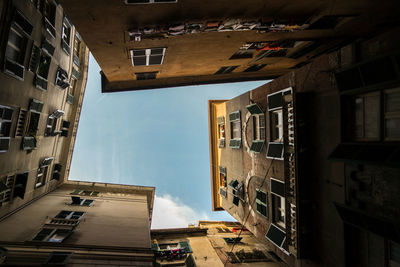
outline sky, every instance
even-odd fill
[[[88,78],[76,140],[69,179],[75,180],[147,186],[156,186],[153,214],[152,229],[186,227],[190,224],[197,224],[198,220],[235,220],[225,211],[212,212],[211,207],[210,162],[209,157],[208,112],[208,99],[230,99],[268,82],[263,81],[192,86],[136,91],[121,92],[102,94],[101,90],[100,67],[90,54]]]

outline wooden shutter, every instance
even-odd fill
[[[278,227],[273,224],[271,224],[269,228],[265,237],[277,246],[280,247],[282,247],[285,241],[286,237],[286,233]]]
[[[246,107],[251,114],[251,115],[262,114],[264,113],[262,109],[255,103],[247,106]]]
[[[43,38],[42,45],[42,51],[43,51],[51,57],[53,56],[55,49],[55,48],[50,42],[50,41],[45,38],[44,40]]]
[[[29,66],[29,70],[33,72],[37,72],[36,71],[40,58],[40,48],[35,45],[33,45],[32,48],[31,56]]]

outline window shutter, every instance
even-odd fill
[[[62,165],[58,163],[54,165],[54,170],[60,172],[62,169]]]
[[[36,71],[40,58],[40,48],[35,45],[33,45],[32,48],[31,56],[29,66],[29,70],[33,72],[37,72]]]
[[[53,112],[50,116],[52,118],[59,118],[63,115],[64,115],[65,112],[61,110],[58,110],[57,108],[57,110]]]
[[[25,150],[33,150],[36,146],[36,139],[34,137],[30,136],[26,136],[23,138],[22,145],[22,149]]]
[[[62,130],[61,132],[61,136],[66,137],[68,137],[68,130]]]
[[[226,175],[227,171],[226,173],[226,168],[225,168],[221,166],[219,166],[219,172],[225,175]]]
[[[60,178],[60,173],[58,172],[54,172],[52,176],[53,181],[54,180],[58,180],[59,182]]]
[[[227,191],[225,189],[221,188],[220,187],[220,191],[219,191],[221,196],[225,198],[227,197]]]
[[[74,64],[78,66],[80,66],[80,61],[79,57],[75,54],[74,53],[73,60]]]
[[[44,159],[40,165],[40,167],[45,166],[46,166],[50,165],[54,158],[55,157],[48,157]]]
[[[271,94],[267,96],[268,109],[269,111],[272,110],[279,108],[281,108],[283,104],[283,100],[282,93],[280,92],[272,94]]]
[[[218,143],[219,142],[218,148],[219,147],[220,148],[224,148],[225,146],[225,139],[219,139]]]
[[[55,48],[50,42],[50,41],[45,38],[44,40],[43,38],[42,45],[42,51],[43,51],[51,57],[53,56],[55,49]]]
[[[265,237],[277,246],[280,247],[282,247],[286,238],[286,233],[283,231],[278,227],[273,224],[271,224],[269,228]]]
[[[72,77],[73,77],[77,80],[78,80],[80,76],[80,72],[74,68],[72,68]]]
[[[32,110],[40,113],[41,111],[42,113],[43,106],[43,102],[40,101],[35,99],[31,99],[30,103],[29,110]]]
[[[233,112],[229,114],[229,117],[230,121],[235,121],[240,120],[240,110]]]
[[[73,253],[71,252],[51,252],[51,253],[45,264],[46,265],[52,265],[63,266],[67,264]]]
[[[52,37],[55,39],[56,39],[56,30],[55,28],[49,21],[46,17],[42,17],[44,18],[44,25],[46,29],[46,30],[50,35]]]
[[[34,84],[37,88],[45,91],[47,90],[47,86],[48,84],[47,79],[44,78],[37,74],[35,76]]]
[[[271,193],[273,193],[282,197],[285,197],[285,184],[282,182],[278,181],[274,179],[271,179]]]
[[[230,149],[231,148],[239,149],[241,146],[241,139],[231,139],[229,145]]]
[[[75,195],[79,195],[83,190],[79,189],[75,189],[74,191],[69,194]]]
[[[197,266],[193,257],[191,253],[186,259],[185,262],[185,266],[188,267],[195,267]]]
[[[13,76],[18,79],[23,81],[24,79],[24,70],[25,70],[24,66],[17,63],[7,58],[5,58],[5,71]]]
[[[17,10],[14,16],[14,20],[13,23],[19,27],[24,33],[26,35],[29,37],[31,36],[33,30],[33,26],[30,23],[22,14],[22,13]]]
[[[283,157],[284,145],[281,143],[275,143],[271,142],[268,144],[267,153],[267,158],[269,158],[282,159]]]
[[[255,140],[254,142],[253,140],[250,150],[252,152],[259,153],[261,152],[264,145],[264,141],[260,140]]]
[[[251,114],[251,115],[262,114],[264,113],[260,107],[255,103],[247,106],[246,107]]]
[[[187,253],[191,253],[193,252],[190,245],[188,241],[181,241],[183,242],[179,242],[180,247],[185,249]]]
[[[224,124],[225,122],[225,117],[223,116],[219,116],[221,117],[217,117],[217,124]]]
[[[70,104],[73,104],[74,100],[74,96],[68,93],[67,95],[66,102]]]
[[[70,47],[68,43],[63,39],[61,40],[62,46],[62,47],[64,51],[67,55],[70,55]]]

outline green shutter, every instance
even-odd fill
[[[264,145],[264,141],[262,140],[255,140],[254,142],[253,140],[250,150],[252,152],[259,153],[261,152]]]
[[[246,107],[251,114],[253,115],[258,114],[262,114],[264,113],[260,107],[255,103],[247,106]]]
[[[29,66],[29,70],[33,72],[37,72],[36,71],[40,58],[40,48],[35,45],[33,45],[32,48],[31,56]]]
[[[69,194],[73,195],[78,195],[83,191],[80,189],[75,189],[74,191]]]
[[[229,120],[232,121],[240,120],[240,110],[233,112],[229,114]]]
[[[29,105],[29,110],[33,110],[39,112],[39,113],[42,112],[43,106],[43,102],[40,101],[35,99],[31,99],[30,106]]]
[[[197,267],[197,266],[193,257],[191,253],[187,258],[185,262],[186,267]]]
[[[231,139],[229,145],[230,149],[231,148],[239,149],[241,146],[241,139]]]
[[[185,249],[187,253],[191,253],[193,252],[190,245],[188,241],[181,241],[183,242],[179,242],[179,244],[181,248],[185,248]]]
[[[55,47],[51,44],[49,40],[45,39],[43,39],[42,44],[42,51],[43,51],[51,57],[53,56],[55,49]]]

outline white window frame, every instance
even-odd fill
[[[285,229],[286,225],[286,216],[285,197],[279,195],[275,193],[270,190],[270,193],[274,195],[277,198],[274,200],[279,200],[280,202],[280,206],[279,210],[280,214],[283,219],[283,221],[275,221],[274,223]],[[273,213],[272,217],[272,221],[276,220],[275,219],[275,212],[277,212],[275,209],[275,204],[273,198],[272,200],[272,213]],[[286,184],[280,180],[276,179],[271,177],[270,180],[273,180],[282,184]],[[270,183],[270,187],[271,189],[271,185]]]
[[[6,106],[0,105],[0,108],[5,110],[6,109],[12,110],[11,119],[7,119],[3,118],[3,114],[1,117],[0,115],[0,139],[4,140],[8,140],[8,148],[4,150],[0,150],[0,154],[2,152],[7,152],[9,148],[10,142],[11,133],[12,121],[14,114],[14,109],[10,107]],[[10,124],[10,127],[8,135],[1,135],[1,131],[3,124],[8,123]]]
[[[281,108],[279,109],[275,109],[272,111],[270,111],[270,123],[271,131],[275,131],[276,128],[279,131],[278,138],[274,139],[272,139],[272,132],[271,135],[271,141],[277,143],[283,143],[283,109]],[[277,114],[278,118],[278,120],[276,124],[274,123],[273,118],[274,114]]]
[[[146,65],[137,65],[140,66],[149,66],[158,65],[162,65],[165,57],[166,49],[165,47],[157,47],[155,48],[137,49],[131,49],[130,52],[132,64],[133,67],[137,67],[136,66],[134,63],[134,58],[142,57],[146,57]],[[152,55],[151,52],[152,49],[163,49],[161,63],[159,64],[150,64],[150,56]],[[141,56],[134,56],[132,52],[136,50],[136,51],[141,50],[145,50],[145,55]],[[159,55],[161,55],[160,53]]]

